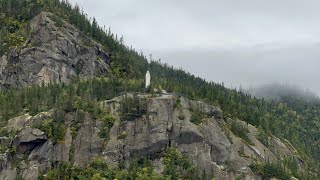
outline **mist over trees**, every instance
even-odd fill
[[[295,100],[301,100],[310,103],[315,103],[319,104],[320,102],[320,101],[319,97],[315,93],[308,89],[304,89],[296,85],[291,84],[287,83],[286,84],[276,83],[269,83],[271,84],[266,84],[262,86],[256,88],[252,88],[252,87],[246,90],[241,90],[244,92],[250,94],[255,97],[262,99],[262,98],[273,101],[278,102],[283,102],[290,103],[290,101]]]

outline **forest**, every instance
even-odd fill
[[[262,139],[267,139],[271,135],[287,139],[291,142],[298,151],[299,155],[307,159],[305,163],[309,171],[319,175],[320,165],[320,104],[300,99],[294,99],[278,101],[271,101],[257,98],[235,89],[228,89],[222,84],[207,81],[182,70],[173,67],[158,60],[149,59],[142,53],[124,44],[124,39],[111,32],[111,28],[100,27],[95,19],[90,17],[81,10],[79,6],[72,6],[67,0],[0,0],[0,56],[13,49],[21,47],[29,34],[28,21],[42,11],[52,12],[70,23],[90,37],[103,45],[104,50],[111,53],[111,70],[112,74],[108,77],[98,77],[87,81],[75,80],[69,84],[36,85],[23,89],[1,90],[0,95],[0,128],[4,126],[9,119],[27,112],[34,115],[40,112],[54,108],[66,110],[82,110],[93,113],[98,116],[104,113],[99,107],[99,101],[110,99],[126,91],[143,92],[143,80],[147,68],[152,76],[152,87],[183,95],[191,99],[202,100],[213,105],[218,106],[224,111],[224,116],[245,121],[257,127],[261,133]]]

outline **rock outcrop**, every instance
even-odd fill
[[[54,18],[55,15],[46,12],[42,12],[31,20],[30,24],[31,32],[31,36],[26,42],[24,46],[19,48],[10,50],[7,54],[0,58],[0,87],[6,88],[13,87],[24,87],[33,84],[63,83],[61,82],[67,83],[76,77],[85,78],[90,78],[94,76],[103,76],[108,74],[108,71],[110,60],[109,54],[103,51],[101,45],[93,41],[84,34],[66,22],[59,20],[63,24],[59,26],[54,20],[60,18]]]
[[[13,144],[17,149],[19,153],[26,153],[27,151],[31,151],[35,148],[41,145],[45,142],[47,141],[47,137],[43,132],[38,129],[30,128],[28,127],[22,130],[18,133],[13,141]]]
[[[85,113],[81,118],[73,112],[66,113],[64,117],[65,129],[64,141],[55,143],[40,130],[31,127],[46,119],[50,119],[52,112],[42,113],[35,116],[24,115],[10,120],[5,129],[10,132],[19,131],[12,139],[5,137],[0,139],[10,147],[16,147],[17,151],[13,157],[8,149],[1,157],[0,179],[13,179],[18,176],[30,180],[36,179],[40,172],[44,174],[58,163],[66,161],[74,165],[84,167],[98,156],[105,160],[110,166],[117,167],[121,162],[127,167],[131,159],[136,156],[147,157],[151,159],[157,171],[162,173],[164,165],[162,161],[166,150],[170,147],[175,147],[186,156],[198,167],[209,176],[218,179],[235,179],[239,177],[246,179],[262,179],[253,173],[249,167],[255,160],[263,161],[267,159],[273,162],[279,156],[293,156],[300,159],[291,145],[275,137],[271,137],[271,144],[269,148],[265,146],[256,138],[258,132],[256,128],[241,121],[224,118],[223,113],[220,109],[199,101],[193,101],[183,97],[168,94],[156,97],[150,97],[146,94],[139,97],[147,99],[147,113],[141,117],[126,121],[121,121],[121,115],[119,108],[123,97],[119,97],[100,103],[117,119],[109,133],[109,139],[105,140],[98,136],[101,129],[101,122],[93,117],[90,113]],[[239,137],[235,136],[228,128],[228,121],[236,121],[248,126],[248,136],[253,144],[249,144]],[[192,113],[200,110],[205,115],[201,123],[197,125],[191,122]],[[24,122],[19,124],[17,120]],[[18,124],[15,130],[14,124]]]
[[[103,142],[103,140],[99,137],[98,132],[99,134],[99,122],[98,122],[92,118],[89,114],[86,114],[84,118],[84,122],[77,132],[77,135],[73,141],[73,163],[76,165],[80,166],[84,166],[93,159],[93,158],[102,154]]]
[[[121,122],[117,109],[121,100],[117,98],[105,102],[104,105],[112,111],[114,116],[118,117],[118,122],[113,127],[110,132],[110,138],[103,152],[103,157],[110,165],[117,166],[120,161],[129,162],[132,157],[140,156],[152,158],[160,173],[163,169],[162,158],[166,149],[170,147],[175,147],[186,156],[198,167],[203,170],[209,175],[213,175],[218,179],[235,179],[240,176],[246,179],[260,179],[250,170],[249,165],[256,160],[264,161],[268,159],[275,162],[277,156],[295,155],[295,150],[278,141],[270,149],[262,144],[257,138],[257,129],[248,124],[249,136],[254,145],[250,145],[240,138],[234,135],[223,118],[223,113],[220,109],[204,103],[200,101],[193,101],[183,97],[179,97],[172,95],[164,95],[162,96],[148,99],[148,109],[146,115],[133,121]],[[203,121],[200,125],[196,125],[191,122],[192,113],[199,110],[206,115]],[[281,143],[281,148],[277,148],[277,143]],[[245,122],[237,120],[240,124]]]

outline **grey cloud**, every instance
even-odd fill
[[[131,44],[140,49],[173,49],[192,48],[200,46],[206,48],[217,48],[235,46],[250,46],[257,43],[278,42],[315,41],[319,39],[320,26],[317,22],[320,16],[318,9],[320,2],[315,0],[270,0],[266,1],[262,0],[200,0],[202,1],[188,0],[181,1],[175,0],[134,0],[92,0],[88,1],[80,0],[72,0],[79,4],[83,4],[84,9],[92,16],[96,16],[100,23],[112,27],[114,31],[124,36],[127,43]],[[142,36],[150,41],[141,41]]]
[[[320,87],[318,78],[320,74],[317,69],[320,64],[320,50],[319,46],[320,38],[320,13],[319,9],[320,5],[320,0],[212,0],[92,0],[72,0],[73,3],[78,3],[90,16],[94,16],[101,25],[111,26],[113,32],[124,36],[125,42],[139,50],[143,50],[147,54],[151,54],[177,67],[182,67],[189,71],[207,79],[219,82],[223,81],[229,85],[237,86],[241,84],[248,87],[273,82],[288,82],[312,89],[320,94]]]
[[[319,71],[320,47],[316,46],[291,46],[286,48],[266,49],[243,49],[239,50],[197,51],[199,50],[189,51],[159,52],[154,53],[154,57],[158,58],[162,58],[162,61],[184,69],[198,76],[217,82],[223,82],[230,87],[239,87],[240,85],[244,88],[257,87],[267,84],[276,82],[286,84],[297,85],[304,89],[310,89],[320,95]]]

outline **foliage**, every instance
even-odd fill
[[[1,154],[5,153],[8,148],[5,146],[1,144],[0,145],[0,154]]]
[[[147,111],[147,104],[146,99],[138,96],[137,95],[133,95],[133,97],[129,97],[127,94],[123,96],[121,103],[120,112],[121,110],[121,120],[124,121],[130,121],[143,116]]]
[[[62,27],[64,24],[63,20],[55,15],[50,15],[50,17],[49,15],[50,19],[54,21],[56,26],[58,27]]]
[[[191,163],[185,156],[184,158],[181,152],[180,152],[175,148],[169,148],[166,152],[163,162],[165,166],[163,175],[169,179],[177,180],[180,179],[184,179],[188,177],[188,179],[196,179],[195,168]]]
[[[204,118],[204,114],[200,111],[198,110],[194,110],[196,111],[192,111],[191,117],[190,121],[195,124],[198,125],[202,123]]]
[[[181,99],[179,98],[177,98],[175,104],[174,103],[174,108],[175,108],[179,109],[181,106]]]
[[[165,156],[163,161],[165,166],[164,173],[163,175],[156,173],[154,169],[150,160],[146,158],[137,157],[133,157],[130,162],[130,166],[126,169],[120,168],[113,168],[109,167],[105,161],[99,157],[98,157],[91,162],[90,165],[84,168],[75,166],[71,166],[68,162],[61,162],[47,173],[44,177],[43,173],[39,175],[38,179],[43,180],[66,179],[76,179],[80,180],[87,179],[125,179],[150,180],[181,179],[198,179],[195,172],[195,167],[190,163],[188,159],[184,157],[176,148],[169,148],[166,152]]]
[[[266,133],[265,132],[261,127],[260,125],[258,128],[258,130],[257,139],[264,145],[267,147],[270,147],[270,143],[269,140],[270,138],[268,134]]]
[[[122,80],[105,78],[95,78],[89,81],[74,81],[67,85],[63,84],[51,84],[47,86],[36,85],[20,90],[12,89],[10,90],[0,91],[0,124],[3,126],[9,119],[23,114],[27,112],[32,115],[55,108],[66,112],[71,111],[75,111],[79,112],[82,110],[85,112],[89,112],[97,116],[100,114],[101,118],[105,118],[101,108],[99,101],[103,99],[109,99],[117,95],[124,90],[124,86],[126,86],[127,90],[140,91],[142,83],[136,80],[134,84]]]
[[[293,176],[298,177],[300,176],[299,172],[300,170],[298,162],[296,158],[294,157],[284,157],[283,159],[283,163],[290,171]],[[300,179],[304,179],[306,178],[300,177]]]
[[[246,126],[236,120],[232,120],[230,127],[231,131],[237,136],[241,138],[247,143],[250,145],[254,145],[251,141],[248,135],[249,131]]]
[[[306,155],[306,166],[311,171],[317,173],[320,168],[319,162],[320,156],[320,103],[289,97],[281,97],[279,102],[272,102],[256,98],[235,89],[229,89],[220,84],[206,81],[182,70],[174,68],[153,59],[148,63],[146,56],[123,44],[123,39],[112,33],[110,28],[99,27],[95,19],[91,19],[77,6],[72,6],[68,1],[52,0],[0,0],[0,55],[4,54],[8,49],[20,46],[22,41],[21,37],[25,38],[28,33],[28,21],[43,10],[51,12],[73,25],[84,33],[103,45],[105,50],[111,54],[111,79],[96,79],[84,82],[76,81],[68,85],[50,85],[46,87],[36,86],[20,90],[10,90],[0,92],[0,127],[4,125],[8,119],[26,112],[33,114],[64,105],[67,109],[82,110],[98,115],[101,113],[97,101],[108,99],[126,90],[141,91],[144,86],[143,81],[146,69],[152,73],[152,83],[154,87],[161,86],[169,92],[178,92],[192,99],[199,99],[212,104],[218,104],[226,117],[243,120],[261,129],[265,136],[273,135],[288,139],[300,153]],[[9,36],[7,44],[4,40]],[[126,108],[126,113],[131,111]]]
[[[104,116],[100,119],[102,122],[102,128],[101,128],[99,133],[99,137],[105,139],[109,138],[109,132],[113,125],[115,121],[115,118],[111,115],[107,113],[108,114],[102,115]]]
[[[125,179],[150,180],[148,179],[157,180],[164,179],[162,176],[154,171],[149,161],[149,160],[138,158],[134,158],[131,163],[129,169],[114,169],[110,167],[99,157],[92,161],[90,165],[85,168],[78,167],[76,166],[72,166],[65,162],[59,163],[58,166],[51,170],[44,176],[41,174],[38,179],[43,180],[67,179],[75,179],[79,180],[90,179],[96,179],[100,180],[107,179]]]
[[[63,118],[64,112],[59,112],[57,109],[53,114],[53,119],[47,120],[48,121],[43,121],[39,124],[34,126],[37,128],[43,131],[48,137],[52,139],[53,143],[58,143],[64,140],[64,139],[66,128],[64,124],[64,116]]]
[[[126,131],[122,131],[120,135],[119,134],[118,139],[125,139],[123,138],[127,137],[127,135],[128,135]]]
[[[225,116],[243,120],[257,127],[259,126],[266,134],[270,135],[272,134],[278,137],[283,137],[289,140],[300,152],[304,152],[313,157],[310,160],[310,167],[314,167],[311,171],[316,171],[320,169],[318,164],[320,157],[320,133],[319,129],[320,127],[320,105],[312,103],[308,103],[300,100],[291,102],[285,106],[281,106],[281,103],[267,101],[263,99],[257,99],[249,95],[239,91],[225,88],[222,84],[217,84],[212,82],[208,82],[187,73],[179,69],[172,68],[165,64],[161,64],[155,61],[150,63],[150,71],[153,76],[154,83],[159,83],[163,88],[171,87],[175,92],[179,92],[191,99],[198,99],[215,104],[219,102],[220,106],[223,111]]]
[[[26,36],[26,31],[23,27],[26,23],[22,21],[20,21],[12,17],[7,17],[2,14],[2,17],[0,14],[0,56],[1,56],[10,49],[17,48],[21,47],[24,44]]]
[[[283,180],[290,180],[291,178],[290,174],[286,172],[286,171],[283,166],[280,165],[282,164],[274,164],[269,162],[264,164],[262,163],[257,163],[250,165],[251,170],[256,173],[260,174],[263,178],[269,178],[267,179],[273,178],[277,178]]]

